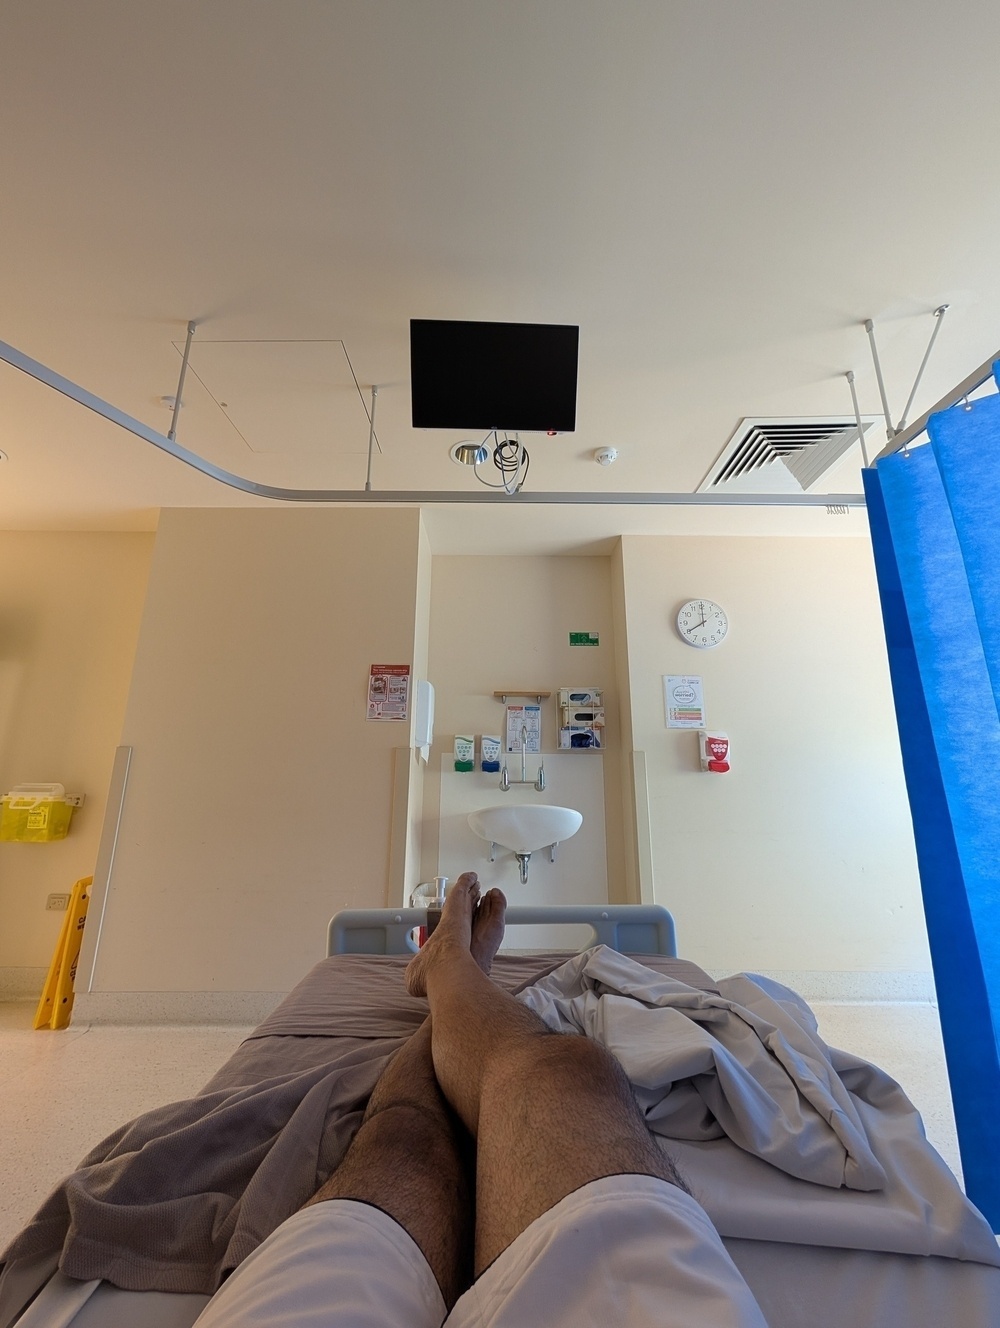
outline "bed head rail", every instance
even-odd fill
[[[593,935],[580,949],[601,943],[623,953],[677,956],[674,920],[666,909],[657,905],[608,905],[518,906],[507,908],[506,919],[508,926],[527,925],[589,925]],[[402,955],[415,953],[417,948],[409,934],[417,927],[426,925],[427,910],[414,908],[343,910],[330,919],[327,937],[327,955],[348,954]]]

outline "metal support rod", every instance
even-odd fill
[[[994,377],[994,367],[1000,360],[1000,349],[931,407],[916,421],[894,437],[875,459],[877,461],[904,448],[914,439],[925,431],[930,417],[937,412],[947,409],[957,404]]]
[[[901,418],[894,432],[899,433],[906,427],[906,420],[910,410],[943,320],[944,315],[949,306],[945,304],[937,308],[934,312],[935,321],[925,353],[919,368],[909,397],[907,401]]]
[[[867,453],[864,428],[861,418],[855,384],[855,377],[853,371],[847,371],[846,376],[850,387],[855,415],[858,435],[863,458],[864,468],[868,468],[870,464]]]
[[[178,417],[182,402],[182,396],[188,365],[192,341],[196,325],[195,320],[190,320],[187,326],[187,334],[173,410],[170,430],[168,431],[167,438],[173,443],[176,439]]]
[[[888,439],[892,440],[896,432],[892,424],[890,411],[887,399],[874,333],[874,325],[872,319],[867,319],[864,324],[865,329],[869,337],[876,376],[882,404]]]
[[[377,385],[372,384],[371,391],[370,430],[368,450],[367,473],[365,487],[365,492],[370,492],[372,488],[371,481],[373,451],[375,435],[375,417],[378,389]]]

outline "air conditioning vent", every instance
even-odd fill
[[[857,441],[858,432],[855,420],[841,417],[816,417],[812,418],[743,419],[708,475],[698,488],[697,492],[732,491],[767,493],[806,491]],[[866,434],[877,422],[876,416],[862,416],[862,428]]]

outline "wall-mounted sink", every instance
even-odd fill
[[[481,809],[468,815],[468,823],[473,832],[486,841],[514,852],[518,860],[522,883],[527,881],[527,868],[531,853],[539,849],[555,845],[569,838],[579,830],[583,820],[582,814],[574,809],[548,805],[529,804],[525,805],[507,805]]]

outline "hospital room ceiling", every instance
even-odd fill
[[[863,319],[873,317],[894,417],[901,412],[941,303],[950,305],[911,415],[913,419],[1000,347],[1000,176],[991,165],[1000,121],[1000,9],[984,0],[886,5],[776,0],[755,7],[729,0],[421,0],[169,0],[90,0],[89,4],[0,6],[0,338],[165,434],[188,319],[198,322],[177,440],[221,466],[260,482],[297,488],[364,488],[370,384],[379,385],[374,489],[478,491],[472,472],[449,460],[449,446],[475,431],[415,431],[410,425],[408,327],[410,317],[580,324],[577,431],[553,438],[530,433],[528,490],[694,492],[742,419],[852,415],[845,370],[855,370],[863,412],[881,413]],[[0,370],[0,528],[151,529],[161,506],[273,505],[223,487],[4,364]],[[596,549],[615,532],[864,533],[863,513],[835,517],[819,510],[451,506],[427,513],[434,548],[450,552],[506,546]],[[822,492],[859,492],[860,453],[856,446],[819,481]],[[620,451],[611,468],[593,462],[602,447]]]

